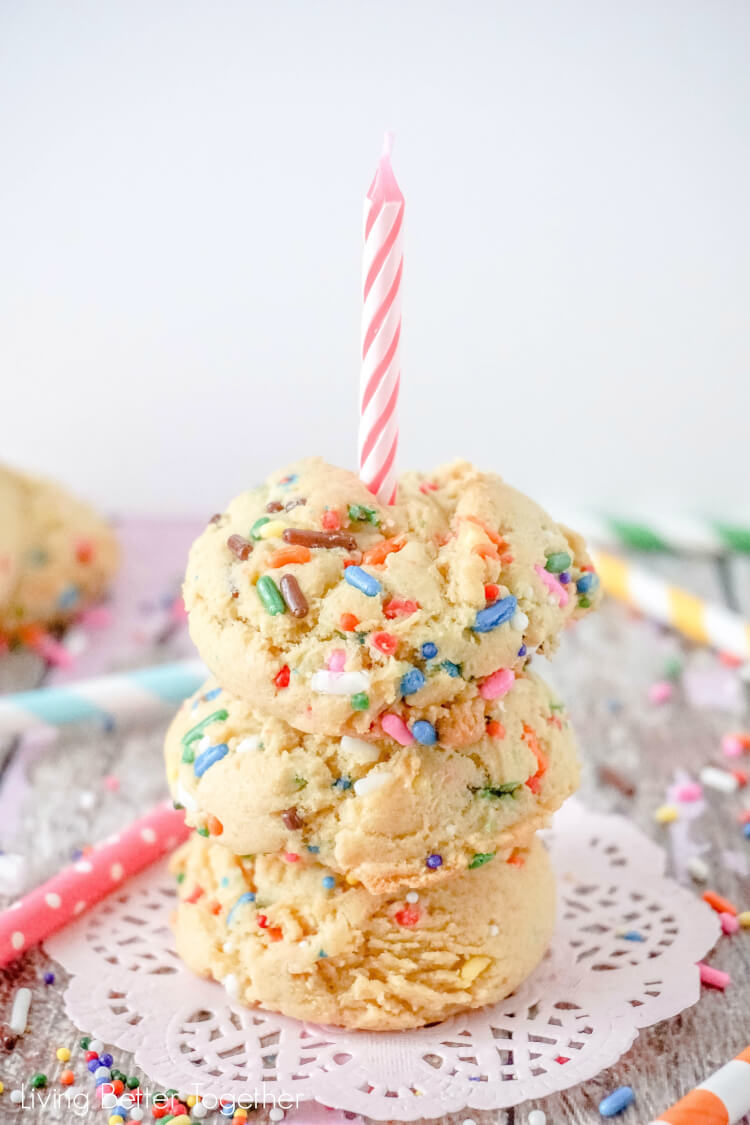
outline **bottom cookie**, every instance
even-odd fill
[[[457,1012],[495,1002],[512,992],[540,962],[552,934],[555,902],[554,880],[544,847],[535,837],[508,862],[490,859],[448,881],[414,892],[373,895],[335,875],[311,858],[289,863],[277,856],[235,857],[225,848],[195,834],[173,857],[172,868],[177,876],[179,904],[172,918],[178,953],[193,972],[222,981],[233,999],[317,1023],[372,1030],[399,1030],[440,1021]]]

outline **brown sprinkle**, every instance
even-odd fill
[[[338,530],[312,530],[292,528],[287,528],[283,533],[283,539],[288,543],[310,547],[316,547],[329,548],[340,547],[350,550],[355,549],[357,545],[354,536],[347,532]]]
[[[292,616],[299,618],[304,618],[309,611],[309,606],[306,598],[300,587],[296,577],[290,574],[284,574],[280,581],[280,589],[284,600]]]
[[[308,499],[304,498],[297,498],[289,501],[284,505],[285,511],[290,511],[299,506],[306,505]]]
[[[220,522],[222,517],[222,513],[216,513],[210,518],[209,523],[211,525],[215,525]]]
[[[290,830],[297,830],[303,827],[303,820],[300,818],[296,807],[292,807],[282,812],[282,820],[286,828]]]
[[[281,501],[270,501],[266,506],[266,511],[270,513],[278,512],[282,510],[284,506]]]
[[[603,765],[598,768],[598,776],[600,781],[615,788],[624,795],[630,797],[634,796],[636,792],[636,787],[632,782],[610,766]]]
[[[243,537],[237,534],[232,534],[227,541],[227,546],[239,561],[246,561],[253,550],[253,545]]]

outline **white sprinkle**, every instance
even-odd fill
[[[386,784],[391,776],[389,772],[386,771],[379,773],[372,772],[365,777],[354,782],[353,787],[354,791],[357,796],[364,796],[376,791]]]
[[[22,855],[9,853],[0,855],[0,894],[4,895],[13,896],[19,895],[25,886],[27,867],[27,859]]]
[[[529,623],[529,617],[521,610],[517,608],[511,619],[511,625],[513,629],[522,632],[526,629]]]
[[[546,1125],[547,1118],[545,1112],[541,1110],[532,1110],[529,1114],[527,1119],[528,1125]]]
[[[23,946],[25,942],[25,938],[23,933],[19,931],[14,931],[11,936],[11,945],[16,950],[20,950]]]
[[[235,747],[235,751],[238,753],[243,753],[256,751],[260,748],[261,740],[259,735],[253,735],[243,738]]]
[[[710,874],[708,864],[701,858],[697,856],[692,856],[687,863],[687,871],[694,880],[698,882],[707,882]]]
[[[311,689],[319,694],[342,695],[354,695],[368,690],[370,686],[370,678],[368,674],[362,671],[358,671],[334,673],[326,670],[320,670],[311,677]]]
[[[120,1105],[129,1110],[131,1109],[134,1103],[134,1100],[132,1096],[128,1094],[122,1094],[119,1098],[119,1105]]]
[[[122,864],[116,863],[111,866],[110,871],[110,875],[113,880],[117,882],[121,880],[124,875],[124,869]]]
[[[191,1112],[192,1116],[196,1119],[201,1120],[207,1116],[208,1108],[199,1102],[192,1107]],[[133,1116],[131,1111],[131,1118]]]
[[[59,909],[62,901],[60,895],[54,892],[50,892],[45,895],[45,901],[48,906],[53,909]]]
[[[10,1097],[10,1101],[14,1104],[20,1104],[23,1099],[23,1091],[19,1089],[15,1089],[11,1091]]]
[[[495,924],[491,924],[489,927],[488,932],[490,936],[494,937],[499,935],[499,927]]]
[[[231,998],[236,999],[239,994],[239,986],[237,978],[235,974],[230,973],[223,978],[221,982]]]
[[[274,1122],[279,1122],[284,1120],[285,1114],[284,1110],[276,1107],[269,1109],[269,1121]]]
[[[198,744],[197,748],[197,752],[199,753],[209,748],[213,744],[211,738],[207,735],[203,735]]]
[[[411,891],[406,894],[405,898],[407,903],[413,904],[419,902],[419,896],[417,892]]]
[[[144,1120],[145,1110],[138,1106],[133,1106],[130,1110],[130,1120],[139,1122]],[[193,1116],[198,1116],[195,1112],[197,1105],[193,1109]]]
[[[102,1095],[102,1109],[107,1110],[114,1109],[117,1103],[117,1096],[112,1092],[107,1092]]]
[[[93,1039],[89,1044],[88,1050],[92,1051],[99,1055],[103,1052],[104,1048],[104,1042],[98,1039]]]
[[[231,953],[234,949],[234,944],[228,940],[223,943],[222,948],[223,953]]]
[[[736,777],[726,771],[713,767],[709,766],[703,768],[700,773],[699,778],[700,782],[705,786],[726,794],[735,792],[738,788],[739,783]]]
[[[14,1034],[21,1035],[25,1033],[27,1026],[27,1022],[31,999],[31,990],[27,988],[21,988],[16,993],[13,1002],[11,1015],[9,1023],[9,1028]]]
[[[468,1118],[469,1119],[464,1119],[464,1121],[460,1124],[463,1125],[476,1125],[476,1123],[474,1119]]]
[[[175,795],[178,803],[182,805],[187,811],[195,811],[198,807],[198,803],[192,795],[185,788],[180,782],[175,787]]]
[[[152,828],[146,827],[141,830],[140,835],[144,842],[149,843],[155,843],[157,839],[157,836],[155,832]]]
[[[91,862],[87,860],[79,860],[74,865],[74,869],[77,873],[86,874],[91,873],[93,869]]]
[[[356,756],[360,762],[368,763],[376,761],[380,755],[380,750],[378,746],[364,740],[345,735],[341,739],[341,748],[344,752]]]
[[[86,907],[86,901],[80,901],[75,904],[73,913],[76,915],[80,914]]]
[[[92,810],[95,807],[97,799],[95,794],[91,791],[84,790],[80,792],[78,799],[78,803],[81,810],[86,811]]]

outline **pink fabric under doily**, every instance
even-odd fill
[[[167,919],[175,894],[165,863],[145,873],[45,946],[72,976],[65,993],[66,1010],[79,1027],[131,1053],[153,1082],[220,1098],[244,1098],[255,1088],[379,1119],[413,1120],[462,1110],[503,1108],[576,1085],[614,1064],[635,1039],[639,1029],[673,1016],[698,1000],[700,988],[697,964],[719,937],[719,919],[698,897],[664,876],[665,854],[625,819],[594,814],[570,800],[547,835],[558,884],[558,926],[543,965],[512,996],[490,1008],[453,1017],[439,1026],[395,1034],[355,1032],[321,1027],[238,1005],[215,983],[197,979],[177,960]],[[288,1120],[340,1122],[312,1107]]]

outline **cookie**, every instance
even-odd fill
[[[503,700],[482,713],[480,735],[475,743],[458,748],[412,742],[404,747],[379,729],[365,739],[304,734],[278,719],[265,718],[212,682],[184,704],[168,731],[165,745],[167,772],[174,800],[185,807],[187,822],[237,854],[284,854],[291,863],[312,854],[331,869],[377,894],[403,885],[426,886],[450,878],[490,854],[505,858],[543,824],[578,784],[578,762],[574,739],[565,712],[540,679],[524,673]],[[434,725],[425,718],[417,718],[412,729]],[[446,709],[446,723],[452,721],[452,708]]]
[[[228,690],[302,730],[331,735],[365,733],[378,714],[401,702],[417,708],[448,703],[467,696],[491,700],[534,651],[551,653],[565,624],[594,607],[599,585],[581,538],[555,523],[540,507],[493,474],[482,473],[464,461],[452,463],[427,476],[408,474],[400,481],[397,504],[383,508],[353,473],[310,458],[274,475],[261,487],[238,496],[224,513],[215,517],[191,549],[184,589],[191,633],[205,664]]]
[[[22,549],[22,492],[17,478],[14,474],[0,466],[0,613],[16,585]]]
[[[12,635],[30,625],[54,626],[66,623],[80,611],[103,596],[116,570],[118,550],[114,532],[89,506],[53,482],[3,470],[6,487],[15,493],[20,522],[17,544],[17,560],[12,581],[5,584],[0,602],[0,631]]]
[[[445,1019],[456,1012],[492,1003],[511,993],[540,962],[553,931],[555,894],[552,874],[544,848],[536,838],[511,864],[494,861],[418,892],[371,895],[361,887],[352,887],[310,856],[293,865],[275,857],[238,858],[217,844],[193,835],[171,861],[178,880],[179,904],[172,918],[178,955],[198,974],[221,981],[234,1000],[318,1023],[373,1030],[403,1030]]]

